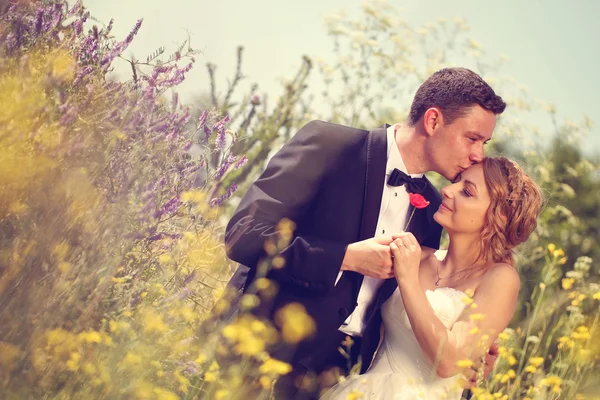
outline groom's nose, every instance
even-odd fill
[[[484,157],[483,145],[479,145],[481,146],[475,146],[472,150],[470,156],[470,160],[473,164],[480,163],[483,161]]]

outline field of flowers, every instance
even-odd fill
[[[272,296],[277,285],[263,277],[240,299],[241,317],[234,320],[223,319],[235,294],[224,289],[235,266],[224,255],[222,222],[232,210],[228,203],[239,187],[252,180],[282,130],[288,134],[310,114],[299,105],[303,80],[311,67],[308,59],[274,110],[258,110],[260,99],[248,96],[243,112],[235,114],[227,103],[200,110],[181,104],[174,90],[194,64],[197,53],[186,43],[167,56],[162,50],[142,61],[131,60],[132,79],[122,82],[108,78],[114,63],[144,26],[140,20],[125,39],[117,40],[111,34],[112,21],[103,29],[89,23],[90,15],[81,2],[70,5],[61,1],[17,1],[0,9],[0,306],[0,399],[221,399],[270,398],[274,380],[290,371],[290,366],[269,356],[266,349],[279,344],[295,345],[315,328],[300,306],[292,305],[278,313],[275,327],[247,313],[265,296]],[[474,389],[475,399],[599,399],[600,291],[597,266],[588,255],[600,243],[587,233],[585,222],[565,205],[577,195],[566,179],[597,179],[598,165],[584,159],[565,165],[552,163],[548,155],[528,150],[528,166],[553,199],[544,210],[538,231],[519,257],[524,283],[521,311],[501,337],[500,357],[493,374]],[[265,268],[286,267],[278,254],[293,234],[292,224],[282,221],[280,242],[267,244],[270,256]],[[350,123],[365,119],[359,114],[344,117],[332,103],[332,119]],[[385,29],[384,17],[366,8],[378,29]],[[244,121],[236,132],[232,128],[236,115]],[[336,40],[344,39],[343,30],[337,29]],[[335,69],[321,64],[321,72]]]

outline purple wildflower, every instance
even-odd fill
[[[203,111],[198,120],[197,129],[204,128],[207,121],[208,115],[208,111],[206,110],[204,111]]]
[[[217,132],[216,146],[219,150],[223,150],[225,149],[226,141],[226,124],[230,122],[230,118],[227,114],[223,119],[219,121],[213,126],[213,130],[216,130]]]
[[[237,170],[238,169],[247,163],[248,160],[244,154],[235,164],[233,167],[233,170]]]
[[[224,160],[217,170],[214,178],[217,182],[222,177],[233,162],[235,158],[235,157],[231,155],[225,160]]]
[[[176,196],[163,205],[160,210],[156,213],[155,217],[158,218],[162,217],[164,215],[169,215],[176,211],[178,208],[180,204],[180,200],[178,196]]]
[[[221,205],[223,201],[231,197],[233,193],[237,190],[237,184],[232,184],[226,191],[223,195],[210,201],[210,205],[214,207],[217,206]]]
[[[127,48],[139,30],[144,19],[139,19],[136,23],[133,29],[128,35],[124,41],[118,43],[107,53],[103,56],[100,62],[101,67],[109,64]]]

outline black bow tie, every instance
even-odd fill
[[[417,193],[421,194],[425,190],[427,186],[427,182],[425,178],[413,178],[398,169],[395,168],[390,175],[386,183],[391,186],[397,186],[406,185],[407,192],[413,193]]]

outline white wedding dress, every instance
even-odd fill
[[[382,315],[384,326],[384,338],[371,366],[365,374],[349,376],[344,382],[338,384],[325,393],[324,400],[344,400],[352,398],[379,400],[412,399],[460,399],[463,391],[459,384],[459,375],[448,378],[442,378],[437,375],[433,365],[426,357],[416,339],[404,308],[400,291],[398,288],[382,306]],[[427,291],[426,296],[438,317],[449,330],[461,314],[466,304],[464,300],[465,294],[457,289],[442,287]],[[355,396],[348,397],[352,392]]]

